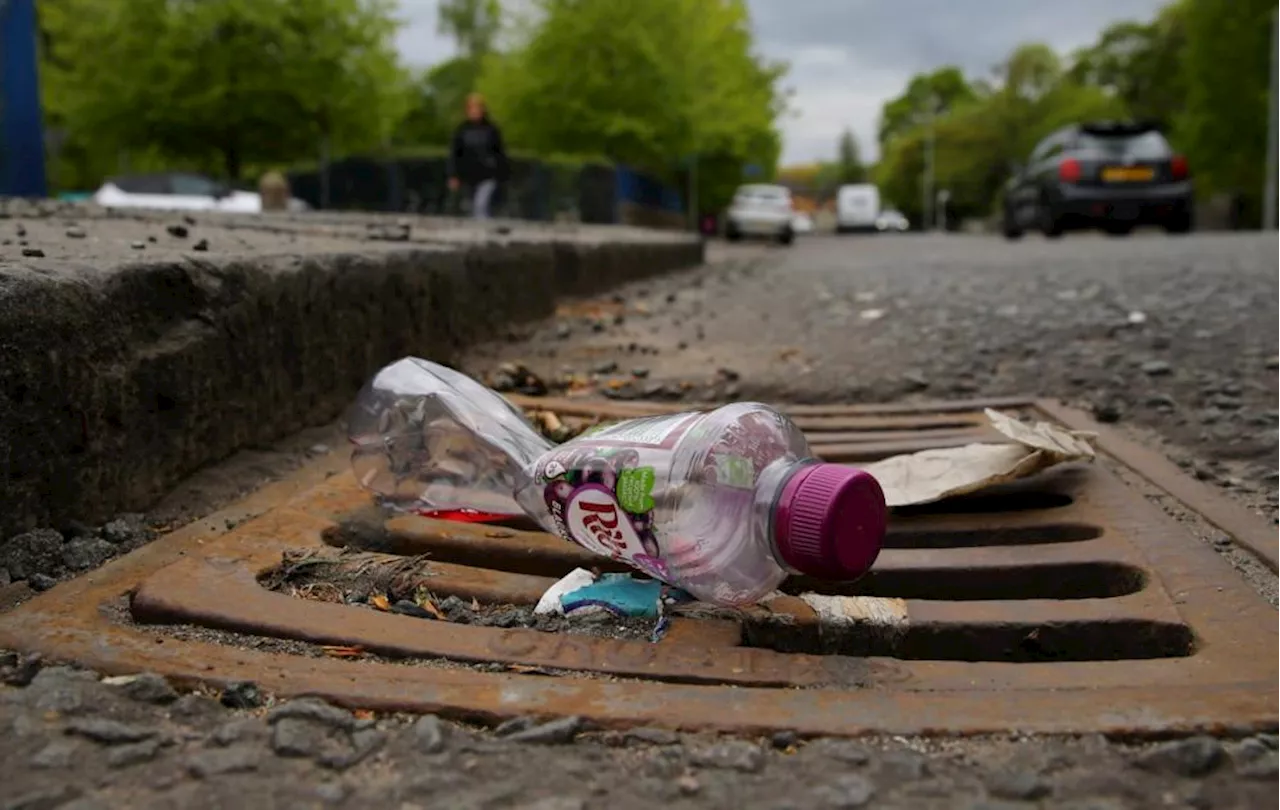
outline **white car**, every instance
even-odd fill
[[[875,224],[876,230],[880,232],[905,232],[909,230],[909,222],[905,216],[899,211],[892,209],[886,209],[877,216]]]
[[[787,246],[792,243],[795,233],[795,215],[790,190],[783,186],[764,184],[742,185],[737,191],[727,216],[726,237],[734,242],[745,236],[752,236],[772,238]]]
[[[851,184],[842,186],[838,189],[836,203],[837,233],[875,231],[881,203],[879,189],[873,184]]]
[[[258,193],[236,190],[202,175],[187,173],[157,173],[121,176],[110,179],[92,195],[92,201],[104,207],[196,211],[218,211],[232,213],[260,213],[262,209],[261,197]],[[310,209],[306,202],[296,198],[290,198],[289,211],[302,211]]]
[[[801,212],[796,214],[793,220],[792,228],[795,233],[800,234],[813,232],[815,225],[813,218],[809,214]]]

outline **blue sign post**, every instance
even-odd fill
[[[37,67],[36,32],[36,18],[34,0],[0,0],[0,196],[44,197],[47,193],[44,139]]]

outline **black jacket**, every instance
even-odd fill
[[[507,170],[507,159],[500,130],[486,118],[476,122],[466,120],[455,130],[449,154],[448,175],[470,185],[487,180],[505,180]]]

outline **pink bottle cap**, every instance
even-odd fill
[[[874,477],[862,470],[838,464],[818,463],[802,468],[785,484],[776,507],[774,525],[777,550],[785,563],[799,572],[819,579],[842,581],[854,580],[871,568],[879,553],[887,524],[887,509],[883,491]]]

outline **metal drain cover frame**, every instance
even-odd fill
[[[296,598],[262,588],[257,577],[279,563],[284,551],[324,547],[375,511],[348,471],[345,453],[334,453],[230,508],[181,529],[0,616],[0,645],[118,675],[151,670],[188,686],[250,680],[279,695],[317,695],[350,707],[425,712],[490,723],[518,715],[580,715],[603,727],[646,725],[753,733],[785,729],[804,735],[1042,733],[1097,733],[1140,738],[1194,732],[1244,734],[1277,728],[1277,625],[1275,612],[1218,554],[1099,464],[1057,470],[1012,488],[894,515],[889,540],[873,574],[850,587],[825,591],[878,596],[898,606],[892,620],[831,627],[800,599],[785,597],[730,617],[684,618],[658,643],[456,624]],[[1099,449],[1227,533],[1275,570],[1275,530],[1153,454],[1056,402],[1008,399],[914,405],[786,407],[824,459],[854,463],[897,453],[991,438],[982,407],[999,407],[1100,434]],[[431,591],[498,603],[531,604],[559,572],[602,560],[547,534],[401,516],[382,524],[388,551],[431,554]],[[380,660],[349,660],[259,650],[164,632],[155,626],[174,622],[268,638],[361,648]],[[523,406],[606,419],[671,412],[689,405],[511,398]],[[798,581],[788,592],[816,586]]]

